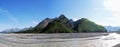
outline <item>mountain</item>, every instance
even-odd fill
[[[62,14],[63,15],[59,15],[61,16],[57,19],[55,20],[58,21],[63,24],[67,27],[71,29],[72,29],[72,26],[68,18],[66,17]]]
[[[79,32],[106,32],[106,30],[103,26],[99,25],[98,25],[95,23],[85,18],[82,18],[74,22],[75,28],[74,26],[74,30],[78,31]]]
[[[58,21],[54,21],[50,22],[46,28],[45,27],[41,33],[72,33],[72,30],[60,22]]]
[[[33,31],[36,31],[41,32],[43,28],[44,29],[51,21],[52,23],[53,19],[47,18],[45,19],[36,26],[34,27]]]
[[[48,24],[48,23],[52,21],[52,19],[48,18],[45,19],[36,26],[35,28],[45,28]]]
[[[41,33],[45,33],[43,32],[48,33],[72,33],[73,32],[72,29],[72,25],[70,23],[68,18],[63,15],[59,15],[61,16],[55,19],[51,22],[47,25],[49,26],[45,26],[47,27],[43,29]]]
[[[6,29],[2,31],[1,32],[1,33],[5,33],[16,32],[20,31],[22,29],[17,28],[14,28],[10,29]]]
[[[48,18],[44,19],[44,20],[34,27],[31,27],[27,30],[22,30],[19,32],[15,32],[18,33],[73,33],[86,32],[107,32],[107,31],[103,26],[99,25],[98,25],[95,23],[91,21],[86,18],[82,18],[76,21],[74,21],[71,19],[69,19],[62,14],[63,15],[61,15],[58,17],[52,19]]]
[[[74,22],[71,18],[69,21],[69,22],[72,28],[74,28]]]
[[[109,32],[119,31],[120,29],[120,27],[118,26],[104,26],[107,30]]]

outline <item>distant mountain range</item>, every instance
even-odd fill
[[[22,29],[17,28],[14,28],[10,29],[6,29],[0,32],[3,33],[7,33],[14,32],[18,32],[22,30]]]
[[[113,32],[116,31],[114,32],[118,31],[116,32],[120,31],[120,27],[118,26],[104,26],[107,30],[109,32]]]
[[[82,18],[76,21],[74,21],[71,19],[69,19],[62,14],[62,15],[59,16],[59,17],[51,19],[49,18],[47,18],[42,21],[37,25],[35,27],[31,27],[23,30],[21,30],[17,32],[14,33],[74,33],[87,32],[107,32],[107,31],[103,26],[99,25],[98,25],[95,23],[91,21],[86,18]]]

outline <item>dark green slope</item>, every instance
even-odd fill
[[[45,27],[41,33],[72,33],[72,30],[66,27],[65,25],[58,21],[52,21],[54,22],[50,22],[47,27]]]
[[[75,30],[79,32],[107,32],[105,28],[103,26],[99,25],[97,25],[97,24],[93,22],[88,20],[89,19],[83,18],[79,20],[74,23],[75,26],[74,29]]]
[[[61,16],[59,17],[55,20],[63,24],[67,27],[71,29],[72,29],[72,25],[70,23],[69,19],[62,14],[63,15],[59,15]]]

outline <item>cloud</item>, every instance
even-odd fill
[[[119,7],[120,3],[120,0],[104,0],[103,4],[105,8],[111,11],[118,12],[120,11],[120,5]]]
[[[13,20],[11,21],[17,23],[15,24],[20,24],[17,18],[15,17],[13,16],[15,15],[13,15],[7,10],[0,8],[0,14],[4,16],[6,16],[11,20]]]
[[[119,7],[120,3],[120,0],[103,0],[103,6],[106,10],[111,12],[112,14],[113,15],[106,18],[106,19],[112,22],[109,23],[114,26],[120,26],[120,5]]]

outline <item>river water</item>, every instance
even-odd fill
[[[91,39],[93,38],[87,38],[87,40],[81,41],[80,46],[81,47],[112,47],[120,43],[120,34],[114,33],[110,33],[110,34],[106,36],[102,36],[98,37]]]
[[[120,35],[115,33],[112,33],[106,36],[93,37],[87,38],[80,38],[72,39],[68,39],[61,41],[59,41],[57,42],[58,41],[54,42],[44,43],[42,47],[112,47],[120,43]]]
[[[85,37],[77,38],[79,37],[75,38],[73,37],[72,39],[71,37],[69,38],[68,36],[70,35],[59,35],[61,34],[57,35],[47,35],[46,37],[46,34],[42,35],[38,35],[34,34],[30,35],[32,34],[27,35],[29,34],[9,34],[1,35],[0,38],[0,44],[2,44],[6,45],[10,47],[112,47],[120,43],[120,34],[114,33],[110,33],[107,35],[99,36],[89,37]],[[68,38],[62,37],[60,36],[67,36]]]

